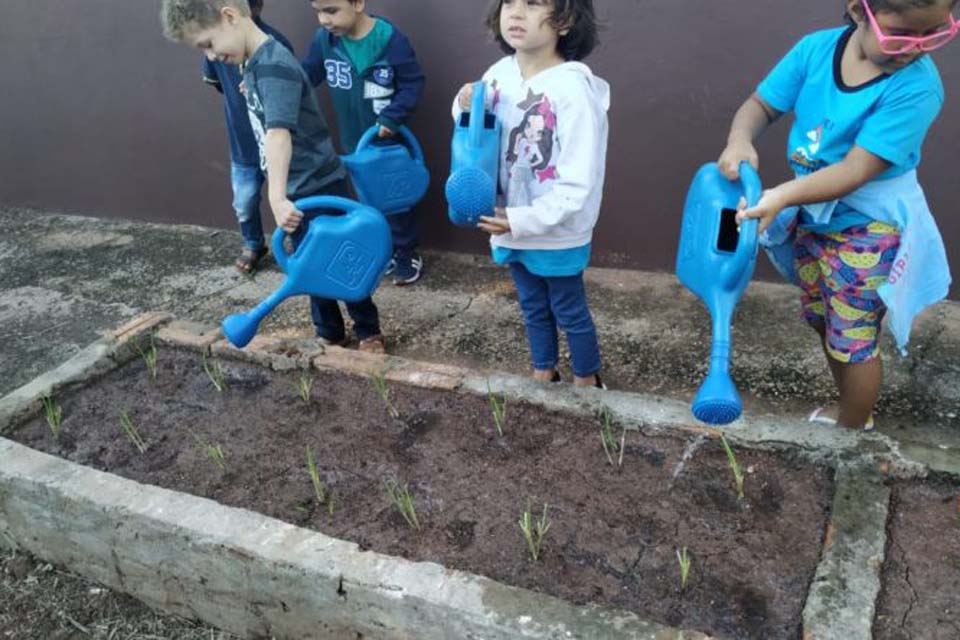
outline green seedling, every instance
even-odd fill
[[[692,560],[689,555],[687,547],[683,547],[682,551],[680,550],[676,550],[676,554],[680,569],[681,587],[681,591],[685,591],[688,581]]]
[[[551,523],[548,518],[548,505],[544,504],[542,515],[539,521],[535,522],[533,520],[532,511],[529,505],[522,515],[519,524],[532,559],[535,563],[539,559],[542,542],[544,538],[549,530]]]
[[[399,511],[410,527],[418,531],[421,529],[418,521],[412,496],[409,490],[409,486],[405,484],[401,485],[393,479],[385,481],[385,488],[392,502]]]
[[[725,437],[721,434],[720,439],[728,460],[729,465],[735,480],[738,493],[738,498],[742,500],[745,496],[744,491],[744,475],[735,455]]]
[[[156,381],[157,375],[158,352],[155,344],[153,334],[150,337],[150,344],[147,349],[143,349],[139,341],[134,341],[134,347],[142,359],[152,379]]]
[[[487,383],[488,401],[497,431],[500,437],[504,436],[503,428],[505,424],[505,416],[507,400],[505,396],[498,397],[492,392],[488,378]]]
[[[609,463],[613,466],[622,467],[625,448],[626,426],[622,427],[621,435],[619,443],[613,435],[612,415],[608,407],[604,406],[601,410],[601,426],[600,435],[603,448]],[[616,464],[613,458],[613,454],[619,454]]]
[[[206,355],[204,353],[202,362],[203,364],[203,368],[214,387],[218,392],[222,392],[227,388],[225,374],[219,361],[208,362]]]
[[[192,431],[191,434],[207,457],[219,467],[221,471],[225,472],[227,468],[224,451],[220,445],[213,445],[203,440]]]
[[[400,414],[393,404],[390,398],[390,391],[384,373],[380,372],[373,375],[373,384],[378,394],[384,403],[390,415],[394,420],[399,419]]]
[[[313,453],[309,445],[307,445],[306,450],[308,472],[312,482],[317,503],[322,504],[326,503],[328,499],[328,489],[321,479],[319,473]],[[329,503],[327,508],[330,508]]]
[[[310,404],[311,394],[314,383],[314,379],[305,373],[300,376],[298,383],[298,392],[301,399],[305,404]]]
[[[43,396],[42,401],[45,417],[54,438],[58,439],[61,433],[62,415],[62,407],[50,396]]]
[[[127,412],[123,412],[120,416],[120,420],[121,426],[126,436],[139,452],[142,455],[147,449],[147,445]]]

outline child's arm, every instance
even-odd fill
[[[216,89],[219,93],[223,94],[223,90],[219,78],[210,61],[204,58],[202,62],[202,79],[204,83]]]
[[[718,162],[721,173],[731,180],[739,180],[739,167],[742,161],[748,161],[754,168],[759,170],[759,157],[753,143],[766,129],[769,125],[776,121],[782,114],[767,103],[755,92],[738,110],[733,120],[726,147],[719,158]]]
[[[303,215],[287,197],[287,185],[292,154],[292,137],[289,130],[281,128],[272,128],[267,131],[265,139],[265,154],[267,165],[268,189],[268,196],[272,211],[278,226],[288,233],[294,233],[302,221]]]
[[[391,132],[396,132],[401,125],[405,124],[413,113],[421,96],[425,82],[425,77],[414,51],[406,37],[395,35],[388,54],[388,59],[394,70],[396,90],[389,105],[379,114],[378,121],[382,128],[386,128]],[[381,130],[381,136],[385,133]]]
[[[859,146],[854,146],[842,161],[819,170],[809,175],[786,182],[765,192],[755,207],[741,211],[738,215],[738,221],[753,218],[760,219],[760,231],[764,230],[783,209],[792,206],[838,199],[854,191],[887,170],[892,164]]]

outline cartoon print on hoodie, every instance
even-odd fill
[[[512,206],[525,206],[533,202],[528,186],[535,178],[540,184],[556,178],[556,167],[552,160],[557,117],[546,94],[535,94],[530,89],[527,98],[516,106],[524,112],[520,122],[509,134],[508,148],[505,157],[510,186],[506,192],[510,195],[508,204]]]

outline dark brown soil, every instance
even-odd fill
[[[883,569],[883,583],[873,637],[879,640],[956,640],[960,637],[960,481],[936,480],[932,482],[898,484],[893,488],[891,521],[888,526],[888,545],[886,562]]]
[[[630,610],[663,623],[732,638],[799,638],[801,609],[819,557],[832,491],[830,472],[769,454],[741,451],[737,455],[747,474],[745,500],[738,500],[724,454],[715,442],[694,443],[629,434],[621,471],[607,463],[598,435],[599,423],[524,405],[508,405],[504,438],[497,436],[486,398],[390,385],[391,398],[402,419],[394,421],[369,380],[313,372],[314,385],[309,406],[298,395],[299,372],[279,374],[245,363],[222,361],[229,389],[218,394],[204,372],[198,354],[161,351],[159,377],[153,382],[139,360],[112,373],[88,389],[63,395],[63,434],[55,442],[42,416],[31,421],[14,436],[29,446],[142,482],[208,497],[228,505],[248,508],[386,553],[486,575],[499,581],[551,594],[579,604],[594,603]],[[528,504],[537,517],[547,502],[552,525],[543,544],[541,562],[530,561],[517,522]],[[388,499],[383,483],[391,479],[410,484],[422,530],[409,528]],[[322,478],[335,497],[333,514],[316,501],[306,467],[306,445],[315,452]],[[141,456],[120,429],[120,412],[128,412],[150,448]],[[688,586],[681,592],[676,552],[686,546],[693,561]],[[223,447],[227,471],[216,466],[198,442]],[[695,452],[674,480],[674,474],[687,446]]]

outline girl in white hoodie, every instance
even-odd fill
[[[597,45],[597,27],[592,0],[496,0],[486,23],[508,56],[492,66],[482,77],[487,86],[488,105],[504,127],[500,154],[500,190],[503,196],[495,216],[481,218],[477,227],[490,234],[494,262],[510,265],[527,331],[534,378],[545,381],[560,381],[557,328],[568,336],[575,385],[604,387],[600,380],[600,349],[583,282],[583,272],[590,260],[590,245],[600,209],[607,150],[607,111],[610,106],[610,87],[581,62]],[[472,86],[466,85],[454,102],[454,118],[470,108]]]
[[[608,132],[609,85],[580,62],[597,46],[597,26],[592,0],[496,0],[486,22],[502,49],[509,54],[491,67],[482,77],[487,86],[488,106],[501,122],[503,131],[499,184],[503,199],[494,216],[481,218],[477,227],[490,234],[494,262],[508,265],[514,278],[530,344],[534,379],[558,382],[558,328],[565,332],[569,344],[575,385],[602,387],[600,353],[595,327],[587,302],[582,275],[590,259],[592,234],[601,206]],[[454,103],[454,118],[471,107],[472,86],[464,86]]]

